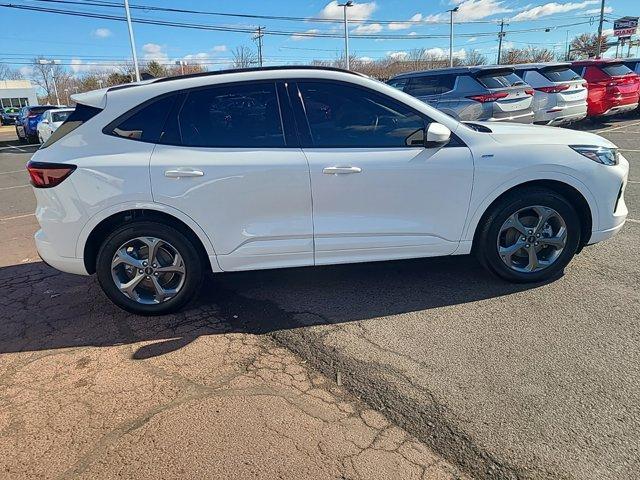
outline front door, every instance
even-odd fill
[[[391,98],[371,90],[343,83],[310,80],[298,82],[289,89],[299,89],[291,97],[300,99],[298,117],[306,116],[308,131],[303,135],[304,151],[310,166],[312,190],[316,264],[321,264],[453,254],[461,237],[470,198],[473,173],[473,160],[469,149],[455,136],[447,147],[424,148],[421,138],[428,118]]]
[[[272,81],[220,85],[191,90],[178,101],[170,114],[162,137],[151,157],[151,176],[154,201],[172,206],[187,214],[203,228],[211,240],[220,266],[224,270],[236,270],[309,265],[313,265],[313,233],[311,211],[311,197],[308,164],[300,148],[284,126],[276,84]]]

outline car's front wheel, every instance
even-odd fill
[[[116,305],[130,312],[143,315],[161,315],[179,310],[195,296],[200,287],[203,275],[202,260],[195,245],[181,232],[170,226],[155,222],[145,221],[125,225],[112,232],[103,243],[98,252],[96,269],[99,282],[104,292]]]
[[[476,255],[482,264],[500,277],[509,281],[524,283],[545,281],[559,275],[576,253],[580,240],[580,220],[573,206],[561,195],[554,191],[542,188],[527,188],[512,192],[501,199],[495,204],[482,223],[474,247]]]

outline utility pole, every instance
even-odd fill
[[[565,50],[565,61],[569,61],[570,59],[570,51],[569,34],[569,30],[566,30]]]
[[[506,35],[504,31],[505,22],[503,18],[500,23],[500,31],[498,35],[499,39],[498,53],[497,56],[497,64],[500,65],[501,59],[502,46],[503,42],[503,37]]]
[[[128,28],[133,59],[136,79],[138,82],[141,80],[136,50],[134,37],[129,6],[129,0],[124,0],[124,3]]]
[[[59,63],[59,61],[55,60],[38,59],[38,63],[41,64],[46,65],[50,65],[50,70],[56,99],[56,103],[59,107],[60,105],[60,101],[57,86],[54,70],[54,64]]]
[[[343,7],[344,23],[344,29],[345,51],[345,65],[346,71],[350,69],[349,48],[348,25],[347,8],[353,6],[353,2],[354,1],[350,0],[342,4],[338,4],[338,6]]]
[[[257,41],[258,45],[258,52],[259,66],[262,67],[263,65],[263,56],[262,52],[263,48],[262,39],[264,35],[263,31],[264,31],[265,27],[259,26],[257,28],[257,32],[254,37]]]
[[[600,58],[601,54],[601,43],[603,26],[605,6],[605,0],[601,0],[601,4],[599,21],[598,32],[596,42],[596,58]]]
[[[450,45],[449,52],[449,66],[453,68],[453,14],[458,11],[459,7],[457,6],[454,8],[447,11],[450,13],[450,38],[449,47]]]

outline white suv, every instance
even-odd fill
[[[473,252],[490,271],[512,282],[538,282],[558,275],[582,246],[609,238],[622,228],[627,214],[623,196],[629,165],[611,142],[592,134],[549,127],[502,124],[463,124],[407,94],[359,74],[332,69],[285,67],[219,72],[155,80],[76,95],[75,111],[34,156],[28,166],[38,203],[36,244],[43,261],[62,271],[85,275],[96,273],[105,294],[120,307],[140,314],[160,314],[179,309],[195,295],[205,271],[219,272],[465,254]]]

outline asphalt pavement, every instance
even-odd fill
[[[43,347],[36,333],[51,326],[47,319],[29,321],[24,340],[11,343],[14,352],[46,352],[90,346],[98,349],[124,341],[118,334],[106,341],[75,324],[91,313],[91,327],[108,321],[137,334],[134,338],[142,343],[177,338],[154,355],[168,364],[206,335],[174,327],[189,318],[222,320],[231,333],[273,339],[336,382],[449,461],[478,478],[604,480],[637,477],[640,467],[640,288],[640,118],[630,117],[577,127],[599,133],[617,144],[632,166],[625,198],[631,214],[625,228],[612,240],[585,249],[572,262],[561,279],[541,285],[510,285],[490,276],[470,257],[459,257],[224,274],[210,277],[197,303],[177,318],[152,320],[120,315],[107,304],[94,281],[56,273],[33,260],[35,253],[29,239],[34,230],[32,191],[20,186],[25,177],[10,172],[22,168],[29,155],[29,147],[9,148],[1,151],[3,173],[0,177],[0,213],[5,281],[20,272],[22,262],[39,271],[22,277],[33,288],[51,275],[48,285],[66,284],[67,296],[55,306],[63,310],[67,301],[72,307],[58,335],[49,336]],[[21,331],[15,324],[4,336]],[[85,302],[77,301],[76,290],[82,293]]]

